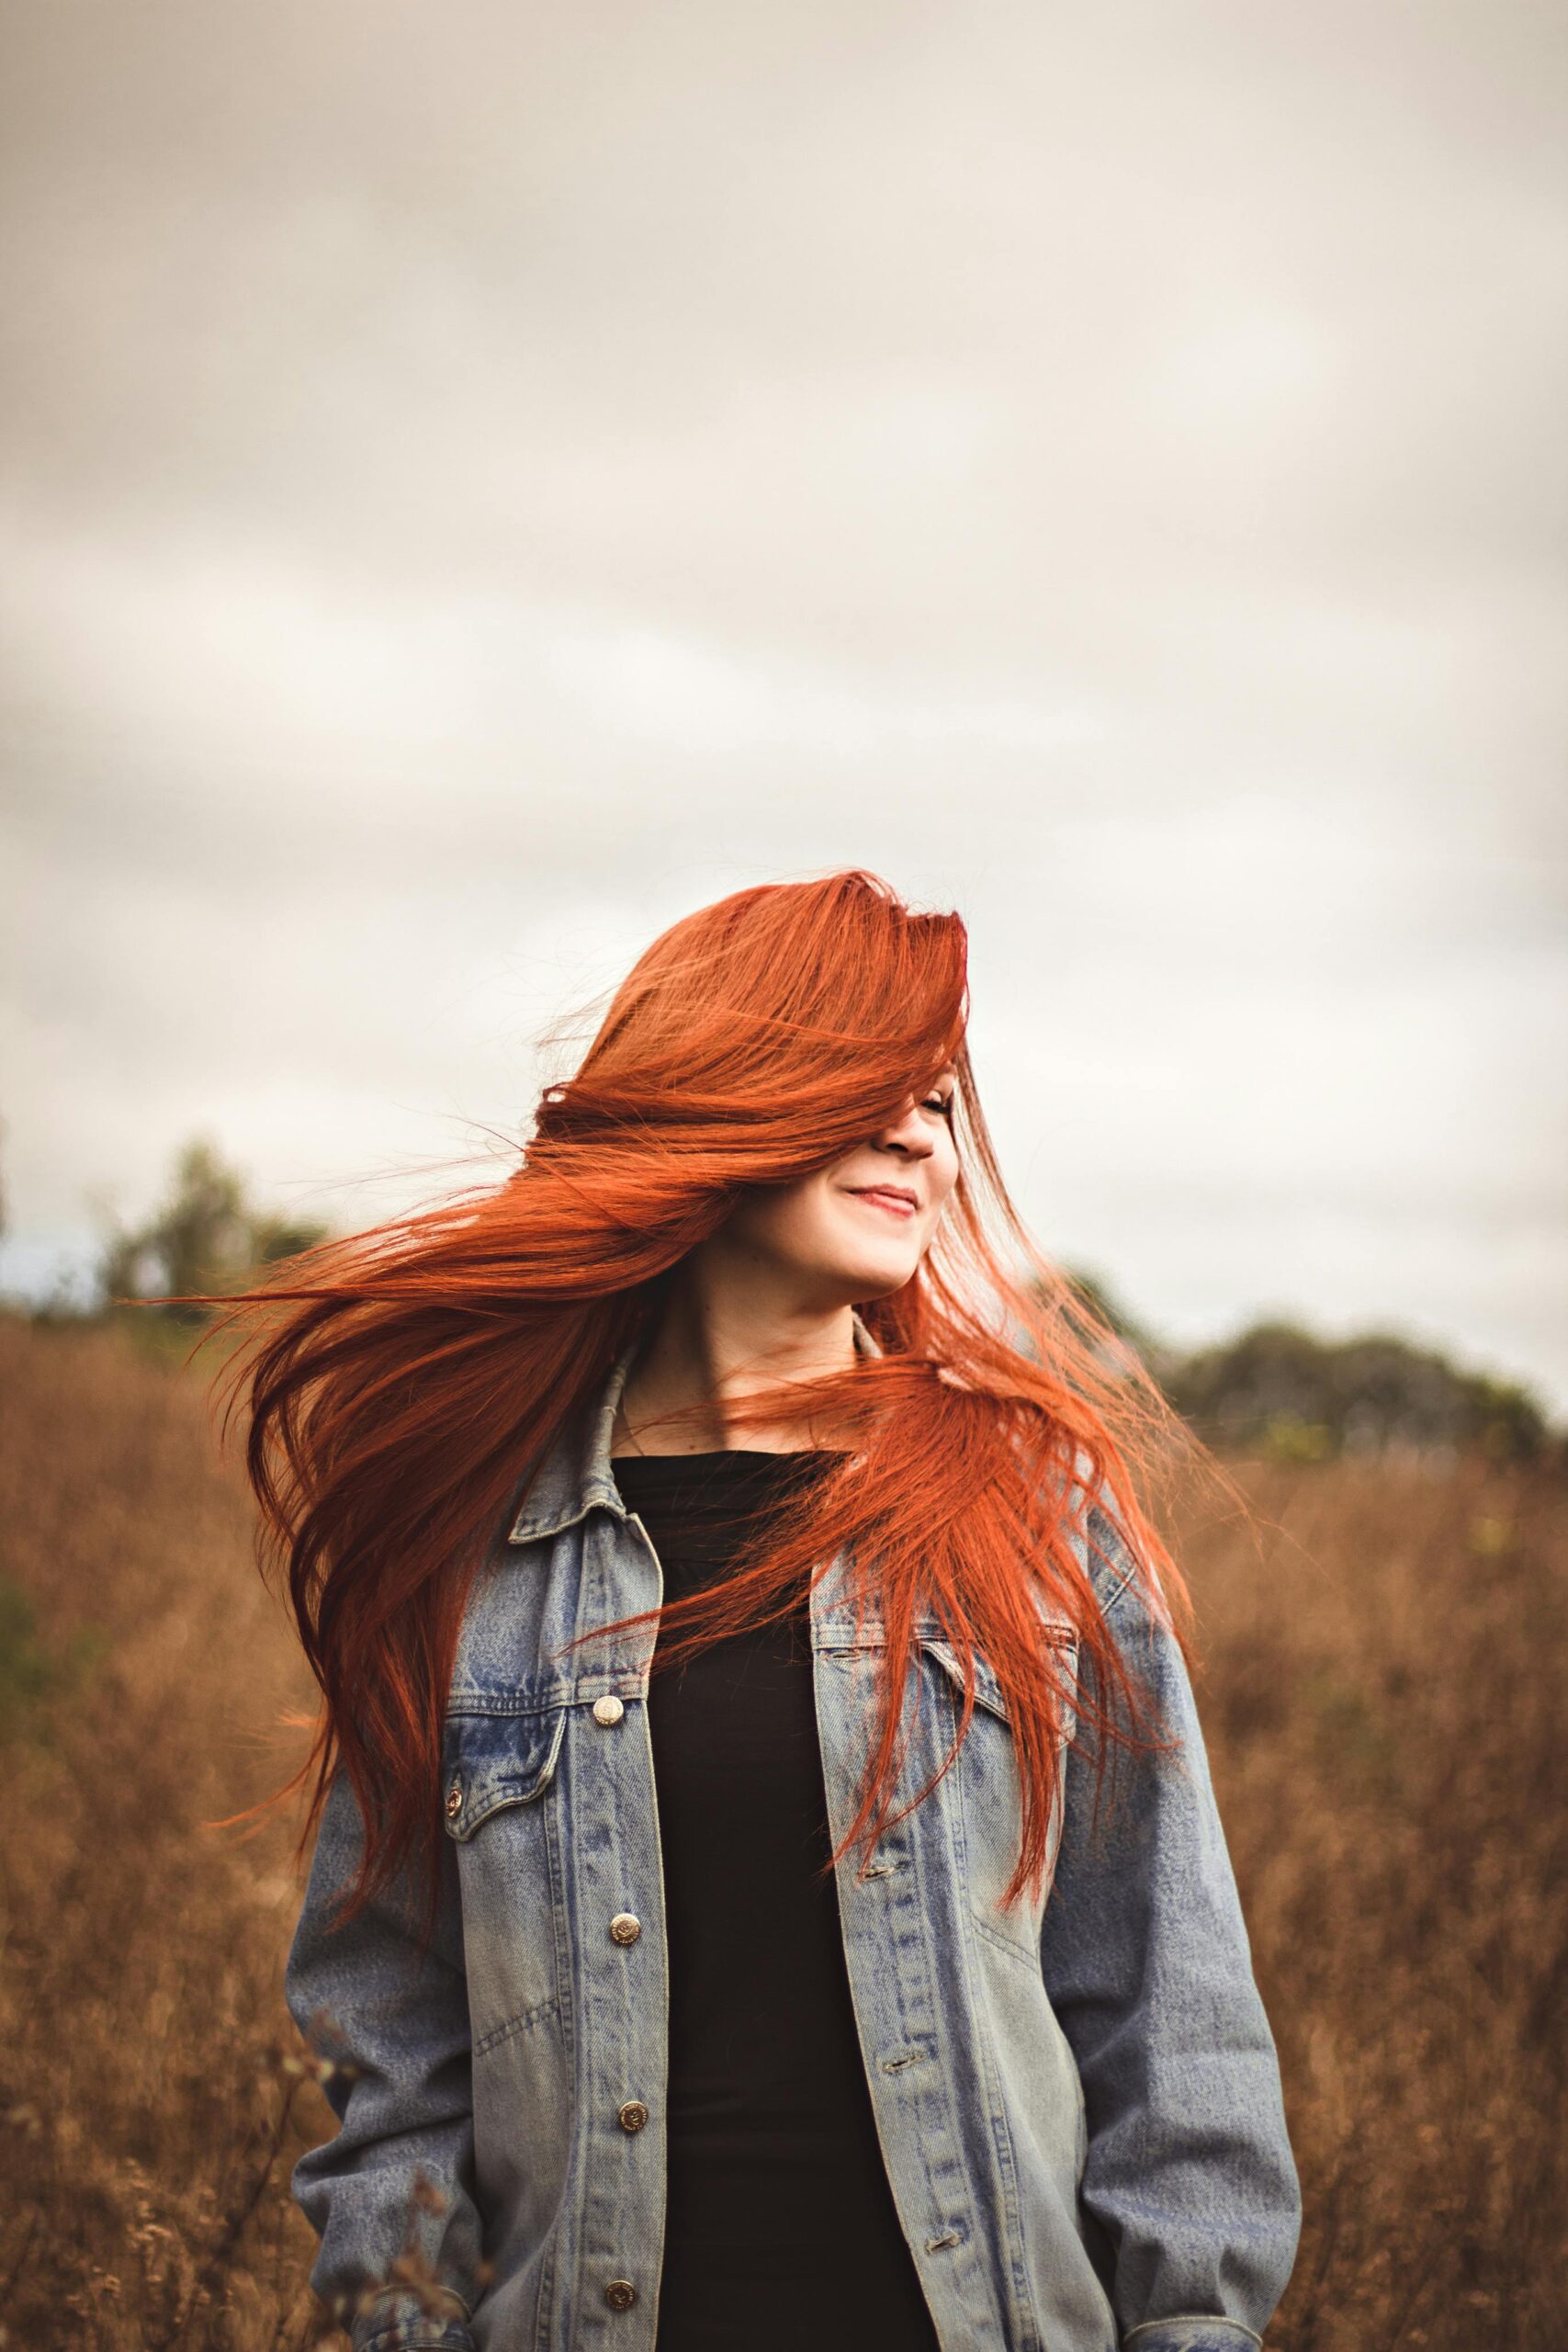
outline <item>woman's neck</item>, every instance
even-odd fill
[[[736,1447],[782,1452],[834,1443],[833,1434],[789,1413],[785,1398],[768,1421],[731,1428],[726,1412],[776,1382],[807,1382],[851,1368],[856,1360],[852,1306],[808,1302],[753,1262],[738,1269],[702,1261],[684,1264],[653,1335],[632,1366],[612,1437],[612,1451],[687,1453]],[[660,1428],[666,1416],[684,1417]]]

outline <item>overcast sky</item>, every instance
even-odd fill
[[[680,912],[740,883],[863,863],[971,925],[976,1062],[1007,1172],[1038,1238],[1179,1340],[1287,1311],[1330,1333],[1390,1325],[1529,1381],[1568,1411],[1568,842],[1564,842],[1568,12],[1516,1],[946,7],[890,0],[550,8],[403,0],[8,0],[3,40],[5,982],[1,1145],[12,1283],[36,1283],[90,1241],[96,1202],[144,1215],[186,1136],[209,1134],[273,1204],[367,1223],[526,1121],[543,1075],[531,1040]]]

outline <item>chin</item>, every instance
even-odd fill
[[[896,1264],[886,1259],[848,1263],[841,1270],[852,1303],[863,1303],[887,1296],[903,1288],[917,1270],[919,1259]]]

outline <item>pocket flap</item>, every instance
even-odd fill
[[[1076,1628],[1066,1623],[1045,1620],[1041,1630],[1053,1653],[1061,1685],[1064,1729],[1071,1729],[1072,1709],[1070,1696],[1076,1682],[1077,1639]],[[1010,1703],[989,1658],[977,1651],[972,1659],[975,1704],[1005,1721],[1010,1720]],[[919,1645],[948,1674],[961,1701],[964,1683],[964,1663],[954,1646],[941,1634],[921,1627],[919,1631]]]
[[[863,1625],[844,1616],[825,1617],[815,1635],[819,1650],[836,1656],[873,1655],[883,1646],[884,1634],[880,1621],[869,1618]],[[1070,1619],[1042,1614],[1041,1635],[1052,1652],[1063,1696],[1076,1688],[1078,1634]],[[918,1616],[913,1632],[919,1649],[938,1664],[962,1695],[964,1676],[960,1656],[935,1616]],[[1002,1720],[1010,1721],[1010,1705],[994,1668],[983,1652],[973,1654],[973,1683],[976,1704]],[[1071,1709],[1065,1704],[1065,1719],[1070,1724]]]
[[[444,1821],[449,1836],[467,1841],[491,1815],[506,1806],[528,1803],[540,1795],[553,1778],[565,1725],[564,1706],[524,1714],[448,1713],[444,1732]]]
[[[975,1704],[1005,1720],[1010,1716],[1009,1703],[993,1668],[984,1654],[976,1653],[973,1658],[973,1681]],[[943,1638],[921,1634],[920,1647],[939,1663],[953,1682],[955,1692],[961,1702],[964,1682],[964,1665],[953,1645]]]

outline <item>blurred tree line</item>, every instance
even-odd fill
[[[1401,1451],[1430,1454],[1479,1453],[1502,1463],[1534,1460],[1563,1447],[1538,1401],[1525,1385],[1462,1369],[1442,1351],[1418,1346],[1395,1333],[1374,1331],[1330,1341],[1291,1321],[1263,1320],[1224,1342],[1187,1352],[1172,1348],[1130,1315],[1100,1279],[1086,1272],[1068,1270],[1075,1290],[1112,1333],[1114,1347],[1141,1360],[1176,1409],[1216,1449],[1265,1453],[1277,1458],[1303,1461]]]
[[[214,1310],[181,1303],[183,1295],[231,1293],[247,1287],[264,1268],[302,1251],[327,1237],[328,1227],[320,1222],[288,1217],[258,1208],[248,1199],[244,1181],[205,1138],[189,1141],[177,1158],[165,1200],[142,1225],[129,1228],[116,1226],[106,1239],[98,1271],[107,1304],[159,1301],[137,1310],[194,1328],[207,1321]]]
[[[1329,1341],[1289,1321],[1262,1321],[1221,1343],[1187,1352],[1171,1347],[1130,1313],[1103,1281],[1087,1270],[1066,1269],[1072,1289],[1105,1329],[1125,1369],[1140,1360],[1179,1412],[1215,1447],[1305,1462],[1397,1451],[1444,1455],[1476,1453],[1503,1463],[1562,1454],[1564,1444],[1528,1387],[1462,1369],[1443,1353],[1381,1331]],[[243,1288],[264,1269],[326,1238],[325,1225],[265,1211],[250,1202],[243,1178],[205,1140],[196,1139],[178,1155],[164,1202],[141,1226],[111,1229],[98,1268],[107,1304],[169,1299],[134,1308],[137,1319],[198,1327],[211,1311],[178,1303],[181,1294],[214,1294]]]

